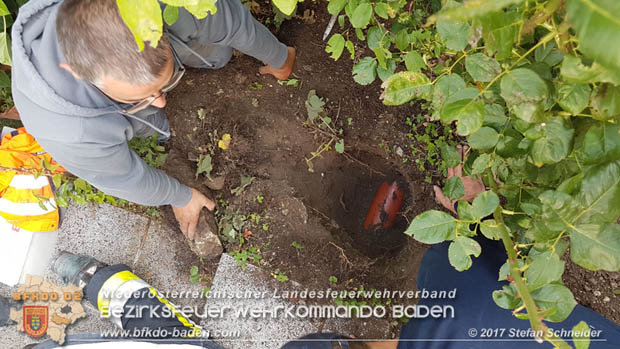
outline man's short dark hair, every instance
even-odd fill
[[[137,86],[151,83],[158,78],[171,57],[168,41],[164,38],[160,40],[156,48],[151,47],[149,43],[145,43],[144,50],[140,51],[133,35],[122,19],[115,0],[66,0],[61,4],[56,21],[56,29],[59,42],[68,64],[81,78],[96,85],[100,85],[100,81],[104,77],[125,81]]]

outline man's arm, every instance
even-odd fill
[[[88,182],[103,192],[141,205],[154,206],[169,204],[178,207],[185,206],[191,199],[191,189],[165,174],[164,172],[149,166],[124,143],[111,145],[92,143],[63,143],[52,140],[40,139],[40,143],[54,158],[58,162],[70,172]]]
[[[232,47],[246,54],[256,58],[276,69],[283,67],[291,58],[287,47],[283,44],[264,26],[252,17],[248,9],[238,0],[217,0],[217,12],[209,15],[203,19],[197,19],[184,9],[179,9],[179,17],[176,23],[168,29],[186,43],[196,40],[202,44],[213,44]]]

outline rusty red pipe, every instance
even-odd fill
[[[386,229],[390,228],[396,219],[401,209],[404,199],[404,194],[397,181],[393,181],[390,185],[387,181],[382,183],[376,193],[365,220],[364,227],[367,230]]]

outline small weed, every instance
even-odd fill
[[[238,196],[244,191],[246,187],[247,187],[254,181],[255,177],[247,176],[241,176],[241,182],[239,186],[231,190],[231,194]]]
[[[419,114],[412,117],[408,117],[405,123],[411,128],[411,132],[407,134],[408,139],[418,144],[410,144],[412,161],[413,159],[420,171],[427,173],[425,181],[430,183],[434,176],[442,176],[448,167],[446,161],[442,158],[441,149],[445,146],[455,146],[457,141],[452,128],[448,125],[443,125],[437,121],[427,121],[424,115]],[[437,171],[428,171],[429,168],[435,168]],[[423,109],[427,106],[422,105]],[[405,155],[404,159],[408,159]]]
[[[276,269],[271,275],[277,280],[281,282],[285,282],[289,280],[288,276],[282,272],[278,269]]]
[[[160,210],[156,207],[147,207],[145,213],[150,216],[154,218],[161,218],[162,216],[162,214]]]
[[[254,98],[252,98],[251,101],[252,106],[255,107],[259,107],[259,103],[258,99]]]
[[[344,140],[340,137],[343,135],[343,129],[337,127],[331,117],[328,116],[324,109],[325,103],[322,97],[317,96],[315,90],[310,90],[305,104],[308,116],[305,125],[313,129],[316,137],[322,136],[324,140],[319,146],[316,151],[311,152],[311,158],[306,158],[306,162],[309,172],[314,172],[312,160],[321,156],[326,151],[332,150],[332,145],[338,153],[343,153],[345,148]]]
[[[264,196],[260,195],[256,196],[253,200],[259,204],[262,204],[264,199]]]
[[[254,90],[259,90],[263,88],[263,85],[257,82],[253,82],[249,84],[249,89]]]
[[[158,167],[162,166],[165,162],[167,157],[166,149],[162,146],[158,144],[157,137],[157,132],[152,137],[148,138],[143,138],[135,137],[129,141],[129,147],[145,161],[149,165],[153,167]]]
[[[329,278],[329,282],[332,284],[336,285],[338,282],[338,281],[337,277],[333,276],[330,276]]]
[[[297,249],[299,250],[304,248],[303,244],[296,242],[298,241],[293,241],[291,245],[292,246]]]
[[[197,115],[199,120],[204,120],[206,116],[206,112],[203,108],[199,108],[197,111]]]
[[[283,86],[291,86],[296,88],[300,86],[300,81],[299,79],[291,78],[293,79],[283,80],[278,80],[277,83]]]
[[[210,287],[212,280],[204,275],[201,274],[198,266],[194,265],[190,268],[189,273],[189,282],[192,284],[197,284],[199,283],[206,287]]]
[[[230,254],[235,260],[242,270],[245,270],[249,261],[253,263],[258,263],[262,258],[261,251],[259,247],[251,246],[246,249],[239,249],[241,250],[231,252]],[[244,240],[241,236],[240,240],[242,241]],[[243,243],[239,246],[241,247]]]
[[[262,226],[262,228],[264,231],[268,231],[269,229],[269,225],[266,223],[265,222]]]
[[[197,179],[200,174],[204,173],[207,178],[211,180],[211,173],[213,169],[212,164],[212,160],[211,155],[207,154],[208,155],[202,154],[198,160],[197,165],[197,169],[195,174],[196,178]]]

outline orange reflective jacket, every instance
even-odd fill
[[[5,135],[2,139],[0,146],[0,216],[14,226],[33,232],[51,231],[57,229],[59,221],[59,214],[54,197],[54,191],[49,177],[45,175],[35,177],[34,172],[48,172],[57,165],[32,136],[27,133],[23,127]],[[61,173],[65,170],[59,166],[51,172]]]

